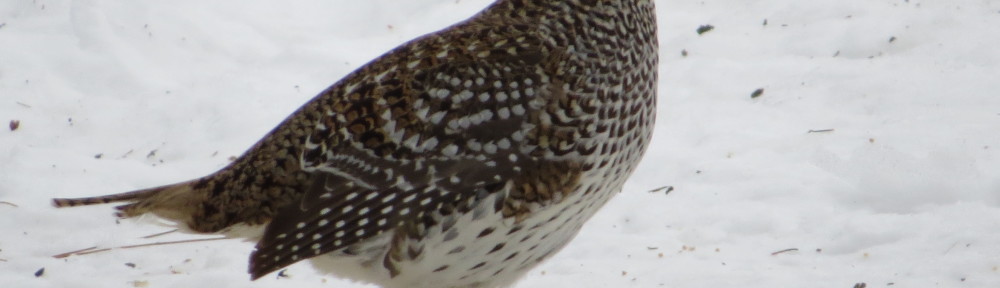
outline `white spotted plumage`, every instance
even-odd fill
[[[432,287],[446,283],[446,287],[488,287],[507,284],[569,241],[586,219],[614,194],[634,167],[649,140],[655,101],[655,29],[650,1],[595,1],[591,3],[520,1],[501,1],[466,23],[451,27],[454,31],[506,21],[504,11],[520,4],[539,13],[552,13],[550,5],[571,9],[557,19],[572,19],[567,22],[532,17],[536,25],[513,37],[497,32],[498,38],[462,39],[476,44],[454,45],[449,29],[408,43],[413,55],[429,54],[438,59],[453,59],[467,53],[479,61],[493,57],[520,57],[524,50],[539,49],[550,51],[568,48],[560,58],[530,60],[520,66],[466,63],[458,60],[456,68],[428,68],[425,60],[410,60],[405,67],[417,71],[426,67],[434,82],[411,85],[428,85],[425,98],[411,95],[412,120],[443,134],[431,135],[408,130],[407,122],[384,110],[382,131],[393,145],[418,153],[391,160],[370,154],[350,159],[367,160],[367,165],[388,165],[397,169],[395,182],[381,185],[357,174],[372,169],[356,164],[354,173],[334,166],[350,178],[331,173],[324,180],[368,183],[376,193],[389,193],[400,202],[383,201],[376,218],[360,218],[355,225],[341,228],[367,240],[353,240],[319,250],[326,255],[313,260],[325,271],[390,287]],[[593,16],[574,15],[573,9],[607,15],[637,14],[630,18],[593,20]],[[590,41],[556,33],[578,29],[590,24]],[[257,254],[264,260],[269,253],[282,253],[264,239]],[[323,202],[318,205],[353,207],[353,198]],[[483,130],[500,122],[513,128],[506,132]],[[346,152],[328,148],[318,155],[339,155]],[[360,266],[366,276],[344,275],[343,271],[357,271]],[[283,227],[281,214],[269,228]],[[618,51],[608,43],[633,45]],[[304,165],[333,165],[306,159]],[[390,72],[376,72],[377,80],[385,79]],[[329,117],[347,126],[351,119]],[[369,217],[368,209],[351,217]],[[625,64],[621,59],[635,59],[641,62]],[[340,229],[331,234],[344,241]],[[299,212],[309,219],[309,207]],[[410,173],[426,168],[419,177]],[[474,50],[484,46],[496,48],[492,50]],[[433,48],[435,42],[452,40]],[[505,160],[505,167],[491,159]],[[376,228],[357,228],[375,223]],[[607,57],[589,58],[603,52]],[[625,78],[632,86],[625,90]],[[331,160],[344,156],[323,156]],[[457,73],[466,68],[471,74]],[[336,147],[335,142],[321,147]],[[265,273],[272,268],[253,272]]]
[[[656,24],[652,0],[499,0],[469,20],[403,44],[345,77],[299,109],[241,157],[221,171],[196,180],[129,193],[82,199],[56,199],[56,205],[69,206],[124,201],[133,202],[119,207],[125,217],[151,212],[185,224],[194,231],[215,232],[237,224],[268,225],[250,260],[253,279],[308,258],[322,271],[387,287],[494,287],[507,285],[566,245],[590,216],[620,190],[647,147],[654,123],[657,70]]]

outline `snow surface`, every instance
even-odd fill
[[[564,251],[528,274],[517,287],[823,287],[848,288],[863,282],[869,287],[1000,287],[1000,57],[1000,1],[976,0],[922,1],[916,0],[662,0],[658,3],[661,38],[660,111],[653,145],[635,176]],[[284,2],[257,0],[88,1],[0,0],[0,124],[19,119],[18,130],[0,129],[0,287],[360,287],[364,286],[316,273],[307,263],[290,266],[282,278],[274,274],[252,283],[245,272],[252,243],[226,240],[116,250],[55,260],[52,255],[93,246],[106,247],[204,237],[180,232],[147,240],[141,237],[172,228],[153,218],[115,221],[109,205],[59,210],[50,207],[49,198],[99,195],[171,183],[212,173],[238,155],[304,102],[348,72],[402,42],[466,18],[488,4],[489,0],[301,0]],[[698,35],[700,25],[713,25],[714,30]]]

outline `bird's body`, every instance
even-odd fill
[[[408,42],[351,73],[299,109],[231,165],[214,174],[187,182],[122,194],[80,199],[56,199],[57,207],[123,201],[133,202],[119,207],[123,217],[151,213],[182,223],[197,232],[216,232],[238,224],[267,225],[251,261],[251,275],[256,278],[296,262],[310,258],[318,269],[347,278],[392,287],[505,287],[571,240],[586,220],[619,191],[645,151],[654,123],[657,57],[656,28],[652,0],[500,0],[467,21]]]

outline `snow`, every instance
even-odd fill
[[[517,287],[848,287],[864,282],[869,287],[1000,287],[1000,132],[1000,52],[1000,2],[976,0],[929,1],[909,0],[676,0],[659,2],[661,77],[658,125],[650,151],[621,194],[604,207],[566,249],[527,275]],[[0,121],[20,120],[17,131],[0,130],[0,278],[9,287],[366,287],[317,273],[306,263],[290,266],[283,277],[271,275],[252,283],[244,270],[253,244],[234,239],[115,250],[56,259],[53,255],[93,246],[106,247],[210,237],[179,233],[149,239],[141,238],[173,227],[152,217],[115,221],[109,205],[57,210],[49,205],[49,198],[98,195],[172,183],[212,173],[245,150],[293,110],[345,74],[401,42],[469,17],[490,0],[263,1],[259,0],[191,1],[33,1],[0,1]],[[715,28],[700,35],[695,30],[705,24]]]

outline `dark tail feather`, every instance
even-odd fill
[[[163,191],[166,186],[160,187],[139,190],[122,193],[91,197],[79,198],[53,198],[53,206],[58,208],[82,206],[91,205],[104,204],[116,202],[133,202],[148,198],[157,193]]]
[[[191,211],[199,201],[197,195],[191,194],[195,180],[117,194],[80,198],[54,198],[52,204],[58,208],[111,203],[116,202],[128,202],[128,204],[116,206],[118,217],[131,217],[151,212],[168,219],[185,222],[191,218]]]

